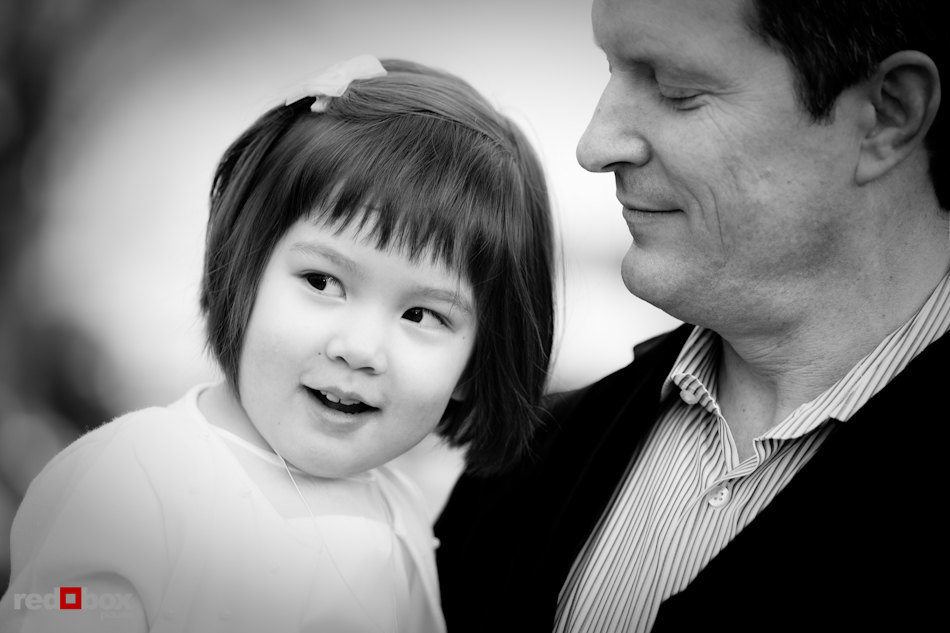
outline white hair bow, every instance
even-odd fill
[[[315,97],[316,101],[310,107],[311,111],[319,113],[325,111],[331,97],[338,97],[342,95],[352,81],[384,76],[388,73],[377,58],[371,55],[360,55],[346,61],[333,65],[315,77],[305,81],[293,89],[284,104],[289,105],[305,97]]]

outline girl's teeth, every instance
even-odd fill
[[[326,392],[321,391],[320,393],[324,395],[329,401],[345,405],[350,405],[357,404],[360,402],[357,400],[350,400],[342,399],[333,394]]]

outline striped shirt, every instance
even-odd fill
[[[797,408],[787,418],[754,441],[754,454],[741,463],[730,431],[717,403],[717,369],[721,346],[719,336],[698,326],[691,334],[665,382],[660,418],[634,456],[623,480],[569,574],[560,594],[555,626],[556,633],[609,633],[650,631],[662,601],[684,589],[710,561],[766,506],[816,452],[835,426],[826,422],[832,418],[845,422],[904,368],[915,356],[950,329],[950,274],[946,275],[916,315],[888,337],[823,394]]]

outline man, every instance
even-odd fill
[[[944,526],[947,360],[950,356],[950,251],[945,128],[940,75],[949,68],[937,2],[870,0],[594,0],[593,36],[610,64],[610,78],[577,153],[583,168],[612,173],[632,241],[621,270],[627,289],[688,324],[636,348],[633,364],[584,389],[550,397],[551,420],[538,436],[535,453],[516,471],[496,479],[461,478],[436,527],[444,607],[450,631],[559,631],[572,632],[732,630],[915,630],[944,619],[937,590],[948,560]]]

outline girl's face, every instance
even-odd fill
[[[380,251],[353,225],[338,233],[318,220],[302,218],[279,241],[265,269],[248,325],[240,361],[240,402],[250,424],[245,430],[258,436],[297,468],[316,476],[339,477],[358,473],[382,464],[407,451],[435,429],[452,397],[459,397],[459,381],[472,351],[477,327],[471,286],[460,275],[425,257],[414,263],[398,251]]]

